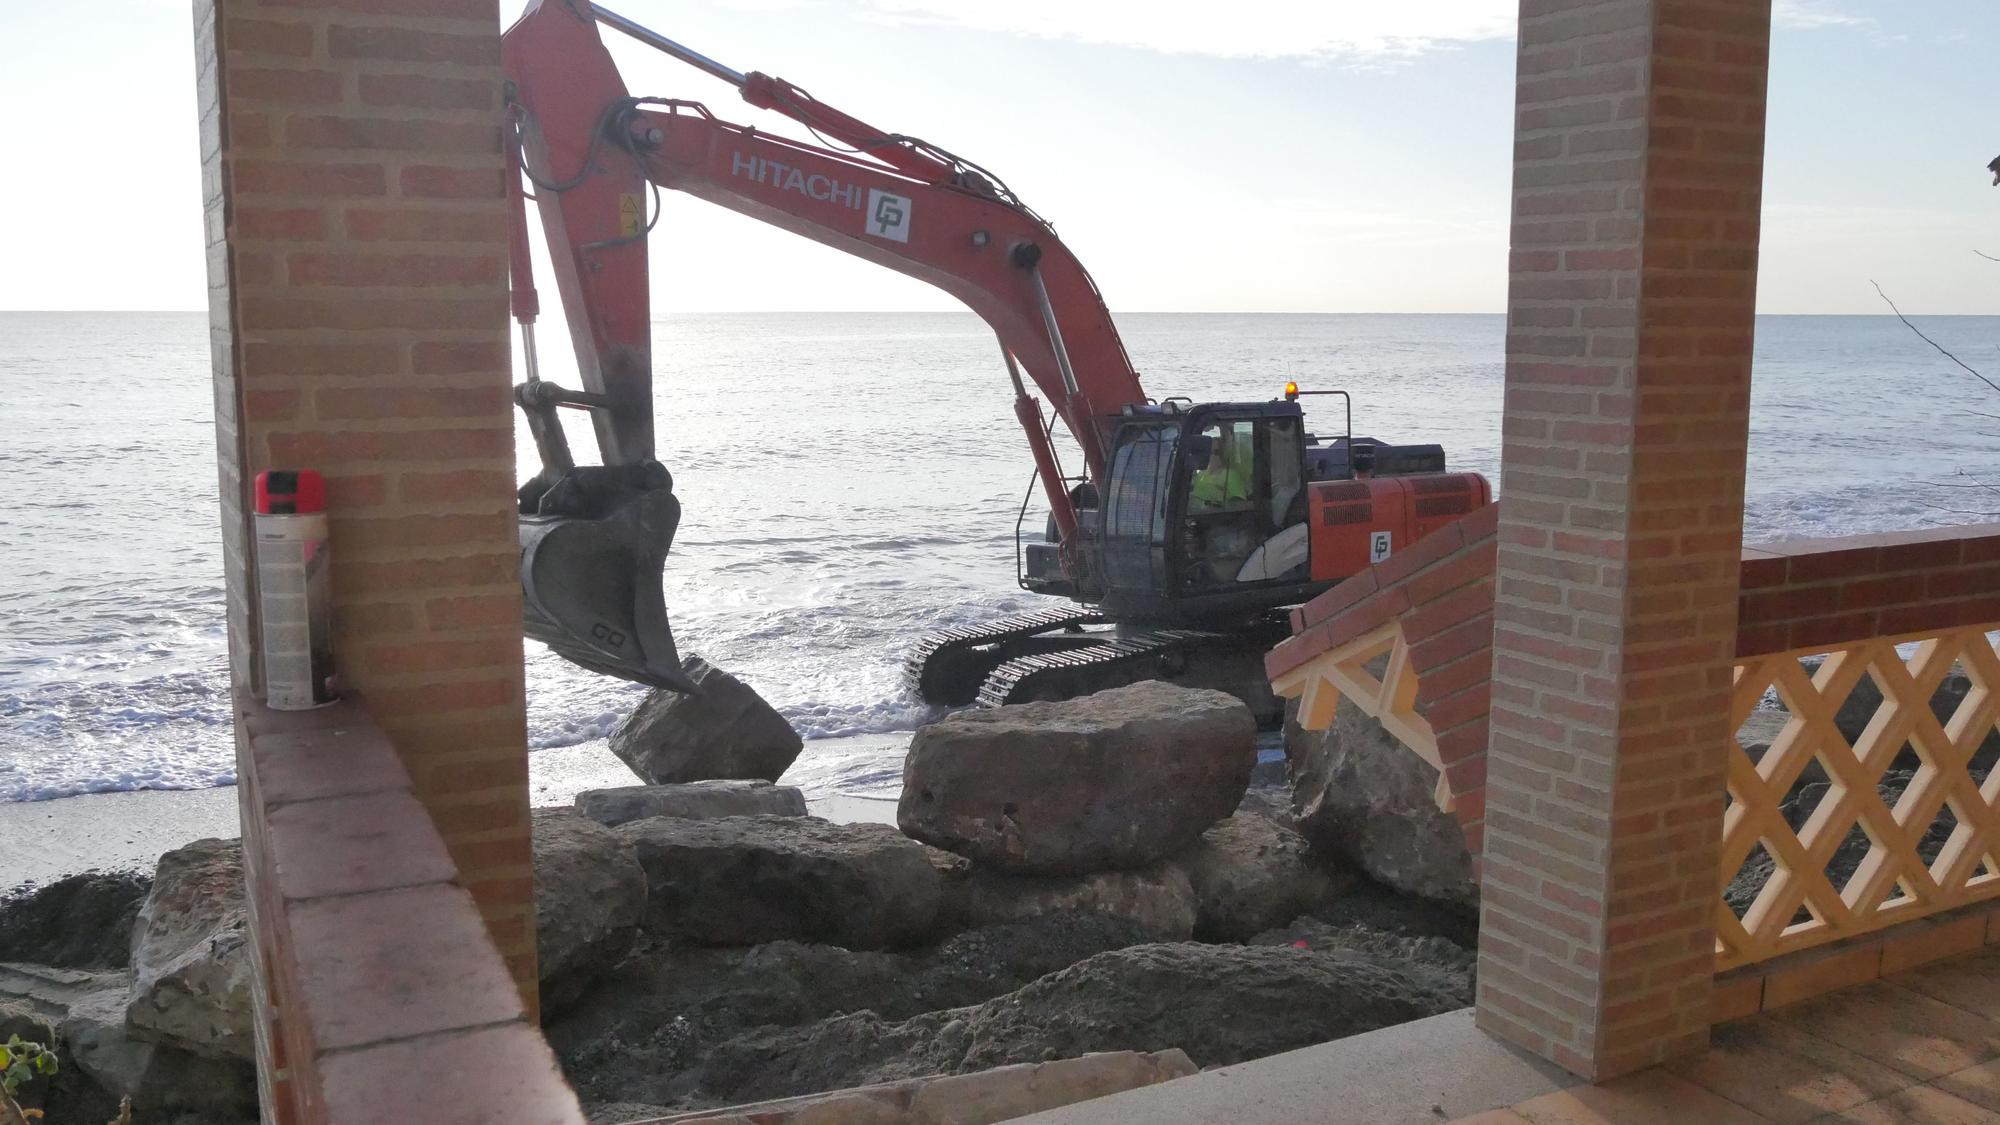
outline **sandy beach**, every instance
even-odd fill
[[[239,836],[237,789],[231,786],[196,790],[158,790],[94,794],[45,801],[0,803],[0,892],[24,883],[40,884],[90,869],[150,868],[163,853],[200,838]],[[803,789],[812,814],[839,822],[895,821],[894,791],[861,793],[828,782],[841,761],[907,746],[909,733],[814,740],[784,780]],[[582,790],[636,784],[640,781],[610,751],[604,739],[531,753],[531,802],[538,807],[569,804]]]

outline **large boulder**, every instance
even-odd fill
[[[1315,846],[1355,864],[1374,879],[1406,893],[1463,907],[1477,908],[1479,892],[1460,823],[1435,804],[1437,771],[1351,703],[1343,698],[1327,731],[1305,731],[1287,722],[1286,751],[1293,781],[1293,799],[1301,831]]]
[[[238,840],[203,839],[162,855],[149,891],[137,914],[131,961],[134,977],[127,1016],[132,1027],[204,1056],[249,1059],[254,1054],[252,989],[254,977],[241,845]]]
[[[802,751],[803,742],[792,726],[745,683],[693,655],[683,659],[683,669],[701,690],[699,694],[687,694],[655,688],[608,739],[611,750],[648,784],[668,784],[717,779],[778,779]]]
[[[1075,874],[1144,867],[1189,847],[1209,825],[1231,814],[1242,798],[1256,760],[1254,722],[1246,705],[1228,693],[1148,681],[1068,701],[1024,704],[958,713],[918,730],[907,758],[897,821],[908,835],[1000,870],[1037,874]]]
[[[134,872],[89,871],[17,893],[0,902],[0,960],[32,963],[63,969],[101,970],[125,968],[129,962],[135,918],[152,880],[148,876]]]
[[[63,1064],[82,1073],[113,1100],[131,1097],[137,1117],[165,1119],[178,1112],[207,1113],[233,1120],[256,1119],[257,1083],[254,1066],[246,1059],[213,1057],[196,1054],[137,1033],[127,1020],[127,994],[123,987],[111,987],[88,994],[72,1005],[62,1022]]]
[[[940,909],[940,878],[923,847],[885,824],[835,824],[815,817],[760,816],[697,820],[661,816],[628,823],[613,830],[632,845],[650,884],[644,924],[648,930],[710,944],[750,944],[783,939],[828,943],[854,949],[873,949],[910,943],[929,933]]]
[[[1142,870],[1105,872],[1070,876],[1018,875],[969,863],[945,873],[941,926],[955,931],[1067,912],[1104,915],[1129,922],[1153,942],[1187,940],[1196,929],[1197,897],[1186,870],[1174,863],[1161,863]]]
[[[1185,872],[1197,905],[1193,935],[1205,941],[1242,941],[1255,934],[1280,926],[1313,909],[1353,882],[1352,876],[1337,877],[1317,862],[1306,839],[1288,823],[1290,817],[1275,817],[1246,803],[1246,808],[1208,829],[1191,850],[1175,862]]]
[[[540,993],[544,1007],[556,1011],[574,1002],[597,976],[620,962],[632,950],[647,895],[647,881],[629,843],[608,829],[567,809],[536,809],[533,816],[533,856]]]
[[[648,817],[663,816],[704,819],[732,816],[778,815],[805,816],[808,810],[802,792],[795,787],[774,785],[762,780],[725,779],[677,784],[633,786],[587,790],[578,794],[574,801],[576,811],[596,822],[611,827]]]

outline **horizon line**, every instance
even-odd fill
[[[1453,316],[1505,317],[1505,310],[1337,310],[1167,309],[1113,309],[1112,315],[1239,316]],[[726,310],[687,310],[655,312],[650,319],[678,316],[821,315],[930,315],[977,316],[971,309],[730,309]],[[0,308],[0,315],[194,315],[207,313],[205,308],[132,308],[110,309],[74,308]],[[1819,316],[1897,318],[1893,312],[1761,312],[1754,315],[1777,317],[1806,317]],[[2000,317],[2000,311],[1985,313],[1910,313],[1912,317],[1938,318],[1943,317],[1987,318]]]

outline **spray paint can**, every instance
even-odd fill
[[[306,710],[335,701],[330,597],[328,537],[324,481],[314,470],[272,470],[258,474],[255,481],[255,542],[266,704],[275,710]]]

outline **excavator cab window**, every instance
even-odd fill
[[[1107,584],[1138,589],[1157,588],[1164,580],[1169,521],[1167,505],[1179,432],[1178,425],[1166,424],[1127,427],[1119,437],[1108,476],[1109,486],[1103,501],[1103,525],[1107,546],[1104,563]]]
[[[1296,417],[1220,419],[1210,421],[1186,440],[1184,530],[1181,583],[1191,593],[1237,588],[1242,584],[1296,578],[1305,563],[1301,422]]]

